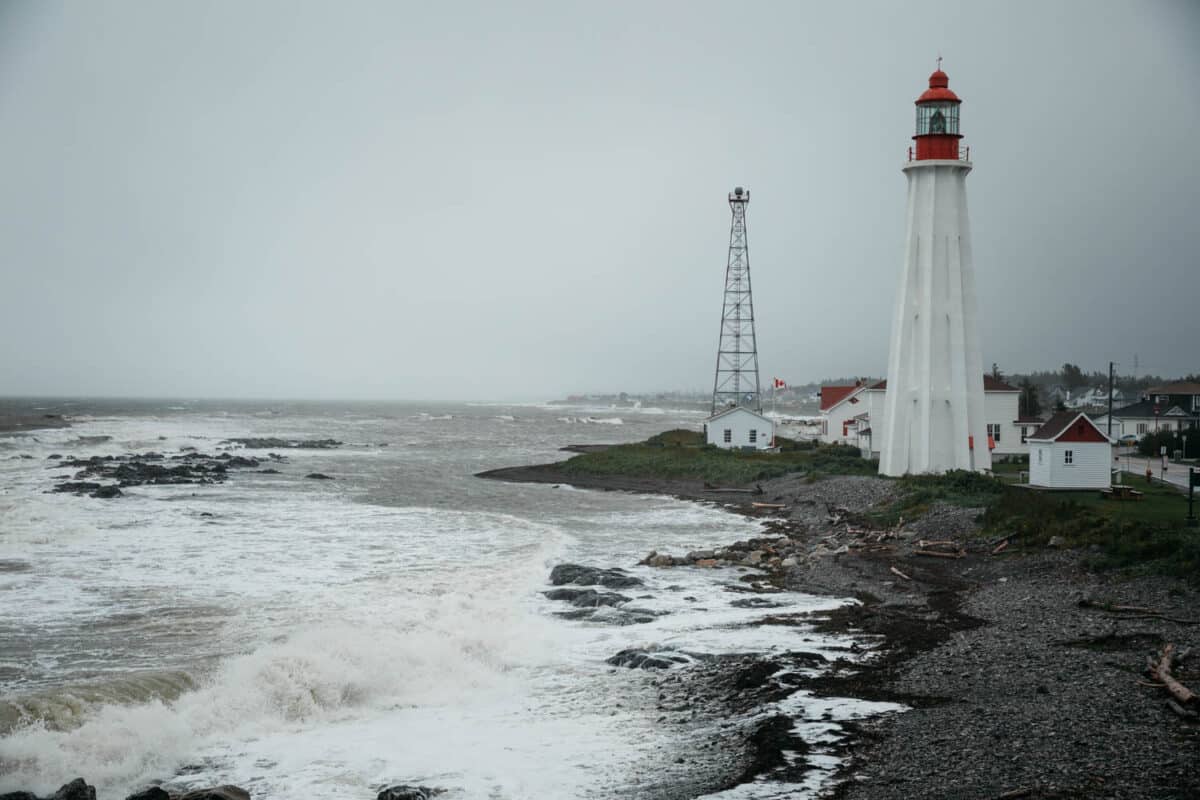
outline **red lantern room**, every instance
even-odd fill
[[[948,77],[940,68],[940,57],[939,68],[929,77],[929,87],[916,101],[915,160],[944,159],[959,160],[959,140],[963,137],[959,132],[959,107],[962,101],[948,87]],[[914,156],[910,149],[910,160]]]

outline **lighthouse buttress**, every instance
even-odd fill
[[[948,87],[948,77],[939,69],[930,77],[929,88],[918,100],[915,144],[903,169],[908,181],[906,253],[893,317],[880,449],[880,474],[890,475],[941,473],[954,469],[983,471],[992,468],[984,411],[983,368],[977,329],[977,306],[965,184],[972,165],[960,150],[959,99]]]

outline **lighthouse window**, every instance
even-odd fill
[[[949,103],[917,105],[917,118],[916,131],[917,135],[936,134],[945,134],[956,135],[959,131],[959,106]]]

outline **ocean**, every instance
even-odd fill
[[[0,438],[0,792],[27,788],[44,794],[79,775],[98,787],[100,798],[120,798],[153,782],[178,790],[232,782],[259,797],[370,798],[384,786],[401,783],[441,787],[452,799],[639,797],[658,767],[689,752],[689,737],[662,722],[650,672],[612,667],[604,659],[627,647],[674,647],[705,654],[802,650],[845,656],[847,641],[798,628],[752,624],[763,615],[833,608],[850,600],[791,593],[772,595],[773,609],[741,607],[724,587],[736,578],[732,570],[652,569],[636,565],[650,550],[678,552],[721,545],[760,534],[760,523],[715,508],[665,497],[499,482],[473,477],[484,469],[561,460],[563,444],[634,441],[672,427],[700,428],[702,413],[686,409],[570,407],[550,405],[131,401],[34,402],[38,412],[68,414],[73,426]],[[227,452],[261,459],[277,473],[233,469],[224,483],[132,486],[112,500],[48,491],[74,470],[57,466],[60,459],[147,453]],[[550,568],[564,562],[624,568],[647,584],[632,591],[653,621],[629,625],[600,614],[587,619],[564,618],[565,604],[545,598]],[[836,736],[835,721],[887,710],[882,704],[817,700],[800,693],[783,702],[814,742]],[[815,749],[804,786],[752,783],[718,795],[741,798],[818,797],[838,764]],[[247,437],[339,440],[336,449],[275,449],[285,460],[269,463],[268,451],[229,443]]]

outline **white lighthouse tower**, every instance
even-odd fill
[[[965,186],[966,175],[970,172],[969,149],[960,153],[959,98],[950,89],[940,66],[929,78],[929,88],[917,99],[915,145],[903,170],[908,180],[906,252],[893,319],[880,451],[880,473],[894,476],[918,473],[941,473],[951,469],[988,470],[991,462],[984,411],[983,370],[976,320],[977,310]]]

